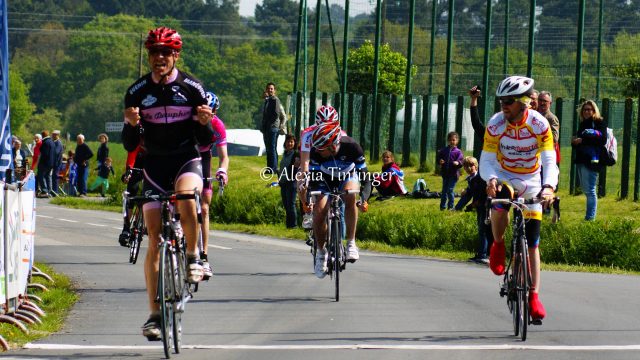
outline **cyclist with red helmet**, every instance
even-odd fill
[[[305,173],[309,171],[309,156],[312,146],[312,136],[317,127],[325,123],[339,123],[339,116],[335,108],[329,105],[323,105],[316,111],[315,120],[315,124],[308,127],[301,131],[300,140],[300,172]],[[306,191],[300,182],[298,187],[300,200],[305,213],[303,216],[303,228],[310,229],[312,225],[311,220],[311,210],[307,203]],[[341,129],[341,133],[344,137],[347,135],[345,131]]]
[[[360,196],[363,203],[357,204],[355,194],[346,193],[342,195],[345,206],[345,213],[347,248],[347,260],[353,262],[359,259],[359,253],[355,242],[358,208],[366,212],[368,207],[366,202],[371,194],[371,181],[368,177],[364,153],[360,145],[353,139],[343,134],[339,122],[335,121],[319,124],[312,134],[312,147],[310,153],[309,167],[310,175],[309,190],[313,191],[317,190],[328,191],[334,188],[338,188],[343,191],[361,189]],[[326,196],[319,196],[316,200],[313,210],[313,228],[318,247],[314,271],[317,278],[322,278],[326,275],[327,267],[327,254],[325,246],[327,230],[326,217],[329,206]]]
[[[132,152],[140,144],[146,152],[143,193],[161,194],[170,191],[191,192],[195,189],[202,190],[202,167],[197,145],[211,144],[214,134],[211,126],[212,110],[207,104],[205,91],[200,81],[176,68],[182,46],[182,39],[176,30],[160,27],[149,32],[145,45],[148,52],[148,61],[151,71],[132,84],[125,94],[124,126],[122,132],[122,138],[125,149]],[[152,340],[160,340],[160,322],[159,305],[155,301],[159,261],[158,244],[160,240],[161,218],[160,202],[149,202],[142,205],[149,238],[149,244],[144,264],[146,287],[151,314],[142,329],[143,335]],[[202,279],[203,269],[197,250],[197,230],[196,204],[191,199],[176,202],[187,245],[188,281],[197,282]]]

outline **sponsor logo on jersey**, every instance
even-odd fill
[[[147,80],[145,79],[138,83],[133,85],[129,91],[129,94],[132,95],[143,86],[147,83]]]
[[[141,103],[146,107],[150,107],[152,105],[157,102],[157,98],[156,98],[149,94],[145,99],[143,99]]]
[[[200,93],[202,97],[206,99],[206,95],[204,90],[201,84],[191,79],[187,78],[184,81],[185,83],[190,85],[197,89]]]
[[[187,102],[187,98],[182,94],[178,92],[176,93],[175,93],[173,97],[173,101],[178,104],[183,104]]]

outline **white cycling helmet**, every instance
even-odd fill
[[[496,91],[496,97],[517,96],[528,96],[533,92],[534,80],[530,78],[521,76],[511,76],[504,79],[499,85]]]

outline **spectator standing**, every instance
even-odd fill
[[[50,193],[52,192],[52,183],[51,177],[55,162],[55,150],[53,141],[49,135],[48,130],[43,130],[42,135],[42,139],[37,168],[37,181],[39,184],[39,189],[40,191],[39,196],[46,197],[51,197]]]
[[[532,109],[538,111],[538,107],[539,105],[538,103],[539,93],[538,91],[534,89],[530,95],[529,97],[531,100],[530,104],[529,105],[530,109]]]
[[[31,170],[35,171],[40,154],[40,149],[42,145],[42,135],[40,134],[36,134],[35,133],[33,141],[34,140],[32,148],[33,148],[32,154],[33,152],[32,165]]]
[[[448,146],[444,147],[439,150],[437,159],[440,167],[440,171],[443,181],[441,197],[440,210],[445,210],[446,207],[451,211],[454,207],[454,189],[460,175],[460,168],[462,167],[463,153],[457,146],[459,139],[459,135],[455,132],[450,132],[447,137]]]
[[[108,138],[107,134],[103,133],[102,133],[98,135],[98,140],[100,143],[100,145],[97,151],[96,159],[98,168],[105,162],[107,157],[109,157],[109,149],[107,144],[108,142]]]
[[[56,196],[59,191],[58,176],[58,172],[62,167],[64,147],[60,138],[60,130],[54,130],[51,136],[54,146],[54,162],[52,174],[52,188],[50,192],[51,196]]]
[[[13,142],[12,153],[12,158],[14,166],[15,173],[16,175],[16,179],[21,180],[26,173],[27,157],[27,151],[22,148],[22,144],[20,140],[16,138]]]
[[[300,156],[298,151],[295,136],[289,134],[285,136],[284,151],[280,165],[281,166],[279,179],[279,183],[282,201],[286,212],[286,224],[287,228],[295,228],[297,225],[296,200],[296,191],[297,193],[295,175],[300,164]]]
[[[538,110],[548,121],[550,125],[553,138],[555,153],[556,151],[556,164],[559,165],[560,163],[560,152],[559,141],[560,123],[558,117],[550,110],[552,102],[552,94],[548,91],[543,91],[539,93],[538,104]]]
[[[84,135],[80,134],[77,137],[77,144],[74,157],[73,159],[77,167],[77,190],[80,197],[85,197],[87,194],[87,183],[89,172],[89,159],[94,155],[92,151],[86,143]]]
[[[285,123],[286,117],[279,99],[276,95],[275,83],[270,82],[266,85],[265,92],[266,96],[264,100],[261,128],[261,132],[263,133],[263,139],[265,144],[267,160],[267,166],[270,170],[271,173],[276,173],[278,167],[277,142],[278,136]]]
[[[602,166],[599,160],[600,156],[600,152],[606,143],[607,126],[602,117],[596,104],[593,100],[588,100],[583,103],[578,108],[580,123],[576,134],[571,141],[572,146],[576,148],[576,165],[582,190],[585,195],[587,200],[585,220],[590,221],[596,219],[597,205],[597,198],[596,189],[598,180],[598,176]]]
[[[386,149],[381,156],[383,164],[380,174],[374,175],[374,184],[377,183],[376,188],[379,194],[378,200],[382,200],[399,195],[405,195],[407,191],[404,185],[404,173],[395,162],[394,156],[392,152]]]
[[[65,172],[65,177],[68,184],[68,189],[67,194],[70,196],[77,196],[77,165],[74,160],[75,155],[74,151],[70,150],[68,151],[67,162]]]
[[[479,176],[478,167],[478,160],[474,157],[468,156],[463,159],[463,168],[468,175],[466,179],[468,186],[463,192],[462,196],[454,208],[457,211],[462,211],[464,206],[470,201],[473,201],[464,210],[471,211],[475,209],[477,218],[478,236],[478,245],[475,256],[469,259],[469,261],[484,264],[489,264],[488,252],[493,242],[493,238],[490,224],[485,224],[486,216],[486,208],[485,203],[487,198],[486,189],[487,183]]]
[[[94,191],[97,187],[101,186],[101,196],[105,197],[109,187],[109,181],[108,179],[110,175],[115,175],[112,165],[112,159],[108,156],[96,169],[98,173],[97,177],[91,186],[89,187],[90,191]]]

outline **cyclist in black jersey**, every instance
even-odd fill
[[[202,168],[197,146],[211,143],[213,132],[210,122],[212,112],[206,101],[204,89],[200,81],[176,68],[182,46],[181,36],[173,29],[161,27],[149,32],[145,45],[151,72],[138,79],[125,93],[125,122],[122,132],[123,145],[127,151],[132,151],[144,140],[142,146],[146,153],[143,191],[158,194],[170,191],[189,192],[202,190]],[[151,314],[141,330],[149,340],[160,340],[160,324],[159,305],[155,301],[159,262],[158,244],[160,239],[161,222],[159,201],[144,203],[143,209],[149,240],[149,244],[144,266],[146,286]],[[177,201],[177,206],[187,245],[188,281],[197,282],[202,279],[203,271],[197,252],[197,230],[196,204],[191,200]]]
[[[345,206],[345,213],[347,248],[347,260],[354,262],[359,259],[359,253],[355,242],[356,228],[358,217],[358,208],[364,212],[368,210],[367,201],[371,193],[371,185],[362,148],[354,139],[342,134],[339,122],[323,123],[317,127],[312,136],[313,146],[310,153],[310,161],[309,165],[310,175],[309,189],[313,191],[318,190],[328,191],[337,187],[344,191],[361,189],[361,203],[356,203],[356,195],[346,193],[342,195]],[[326,217],[329,206],[326,196],[322,196],[317,199],[313,208],[313,228],[318,247],[314,271],[317,278],[322,278],[326,275],[327,267],[327,255],[325,244],[327,230]],[[322,181],[317,177],[322,176]]]

